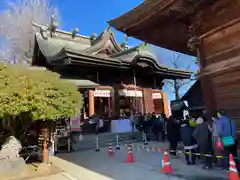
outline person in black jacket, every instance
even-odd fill
[[[194,130],[191,126],[190,128],[189,122],[188,120],[184,120],[181,126],[180,133],[181,138],[183,142],[185,151],[185,157],[187,165],[194,164],[195,164],[196,156],[193,154],[196,153],[197,143],[195,139],[194,139],[192,135],[194,131]]]
[[[172,156],[176,156],[176,152],[179,139],[180,135],[180,127],[179,125],[172,116],[170,116],[167,122],[167,137],[170,144],[170,153]]]

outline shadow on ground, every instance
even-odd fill
[[[220,169],[216,169],[208,171],[202,169],[200,164],[195,166],[186,166],[183,157],[176,159],[170,158],[174,173],[169,176],[165,175],[164,173],[160,172],[162,159],[163,159],[162,153],[158,152],[146,152],[146,150],[133,149],[134,159],[135,157],[136,162],[131,164],[125,163],[127,159],[127,148],[121,145],[121,150],[116,151],[114,157],[108,157],[108,148],[102,148],[100,152],[88,151],[69,153],[71,154],[58,154],[59,160],[57,163],[58,167],[63,169],[74,177],[80,180],[84,179],[82,174],[86,174],[85,179],[96,175],[96,179],[99,175],[99,180],[143,180],[151,178],[151,180],[193,180],[228,180],[227,173],[222,172]],[[154,144],[149,144],[149,146],[162,147],[167,145],[152,143]],[[60,161],[62,161],[62,167],[60,167]]]

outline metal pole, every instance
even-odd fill
[[[153,81],[154,85],[154,89],[155,87],[157,90],[156,80],[154,76],[153,79],[154,83]],[[153,105],[154,109],[153,107],[153,111],[154,113],[156,109],[155,105],[155,102],[153,98]]]
[[[51,147],[48,149],[50,149],[49,153],[50,151],[49,164],[52,165],[52,161],[54,154],[54,145],[55,147],[54,143],[55,145],[54,140],[54,136],[52,133],[51,138]]]
[[[112,96],[108,97],[108,107],[109,111],[108,114],[110,118],[111,115],[111,106],[110,99],[111,97]]]
[[[58,152],[58,139],[56,133],[54,135],[54,154]]]
[[[148,145],[146,133],[144,133],[144,145]]]
[[[55,153],[55,134],[54,132],[52,139],[52,154],[54,157]]]
[[[117,133],[116,138],[116,150],[120,150],[119,141],[119,135]]]
[[[71,151],[71,144],[70,135],[68,138],[68,153],[72,152]]]
[[[97,134],[96,136],[96,147],[95,152],[99,152],[100,151],[99,146],[99,138]]]
[[[71,121],[69,117],[68,122],[68,153],[72,152],[71,151],[71,134],[70,121]]]
[[[134,77],[133,78],[135,90],[134,94],[135,98],[134,100],[135,112],[137,107],[136,94],[136,76],[135,67],[133,70],[133,75]]]

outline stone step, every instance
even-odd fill
[[[73,151],[81,151],[90,150],[94,150],[96,149],[96,145],[91,145],[87,146],[73,146]],[[124,141],[119,143],[119,145],[130,144],[138,142],[143,142],[139,140],[127,140],[129,141]],[[99,149],[104,148],[102,147],[106,147],[108,146],[107,142],[106,144],[99,145]],[[116,147],[115,143],[113,146],[113,149],[117,148]]]
[[[105,146],[109,144],[109,142],[112,142],[113,145],[116,144],[116,140],[114,139],[100,139],[98,143],[99,143],[100,146],[106,145]],[[94,140],[92,141],[83,141],[76,143],[74,144],[78,146],[83,146],[96,145],[96,141]],[[138,140],[136,141],[141,141],[143,140],[139,137],[137,137],[131,138],[133,137],[129,138],[119,139],[118,143],[119,141],[119,143],[127,141],[133,141]]]
[[[107,138],[112,137],[116,137],[117,134],[119,137],[133,136],[135,135],[139,135],[142,133],[138,132],[130,132],[128,133],[108,133],[98,134],[99,139]],[[88,140],[89,139],[95,138],[97,136],[95,135],[83,135],[84,139]]]
[[[139,133],[125,133],[123,134],[118,134],[118,137],[119,141],[129,139],[133,139],[141,137],[141,134]],[[110,142],[111,140],[112,142],[116,141],[116,134],[112,134],[108,135],[99,135],[98,138],[99,142],[106,141]],[[81,144],[92,142],[96,142],[96,140],[97,136],[95,135],[84,135],[82,141],[78,141],[76,138],[76,142],[78,143],[82,143]]]
[[[114,139],[99,139],[98,143],[100,144],[98,145],[108,145],[109,142],[113,142],[111,143],[116,144],[116,140]],[[91,141],[81,141],[77,143],[75,143],[76,145],[85,146],[93,144],[95,145],[96,144],[96,140],[95,139]],[[132,140],[132,141],[137,140],[138,140],[138,141],[142,139],[139,137],[131,137],[129,138],[122,138],[122,139],[120,138],[118,142],[120,143],[120,142]]]
[[[95,149],[96,147],[96,136],[92,135],[87,136],[89,137],[83,137],[83,140],[78,142],[74,144],[72,144],[73,148],[75,151],[86,150]],[[140,133],[138,132],[136,133],[130,133],[118,134],[119,136],[119,144],[125,144],[129,143],[138,142],[142,141],[142,137]],[[99,135],[99,147],[104,147],[108,146],[109,142],[112,142],[113,147],[117,146],[116,145],[116,134],[110,133],[112,134],[103,135]]]

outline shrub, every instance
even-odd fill
[[[0,63],[0,118],[3,118],[7,116],[17,116],[25,112],[30,113],[34,120],[55,120],[60,117],[73,117],[77,115],[80,111],[82,107],[83,103],[83,98],[75,85],[61,79],[59,74],[43,69],[37,68],[33,68],[20,65],[12,65],[8,64]]]

